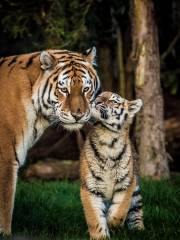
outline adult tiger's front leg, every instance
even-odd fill
[[[10,235],[11,233],[12,211],[13,213],[14,201],[15,193],[17,178],[17,173],[19,166],[18,162],[16,160],[15,156],[8,154],[5,157],[1,150],[0,153],[0,234],[6,235]],[[11,152],[10,150],[9,153]]]

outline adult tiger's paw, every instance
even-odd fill
[[[8,234],[9,235],[2,233],[0,233],[0,240],[13,240],[12,236]]]

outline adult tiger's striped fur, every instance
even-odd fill
[[[24,162],[27,151],[39,137],[47,126],[54,122],[61,123],[66,129],[78,129],[89,119],[91,112],[90,103],[94,98],[100,86],[99,80],[96,72],[93,66],[96,53],[96,49],[92,48],[86,55],[65,50],[51,50],[16,56],[5,57],[0,59],[0,103],[1,107],[0,116],[0,206],[0,233],[10,234],[11,230],[11,223],[15,190],[16,186],[17,172],[19,168]]]
[[[125,224],[124,223],[127,218],[128,227],[133,228],[144,229],[141,196],[139,190],[139,186],[137,181],[131,144],[129,136],[129,130],[130,124],[134,116],[140,109],[142,105],[142,101],[140,99],[133,101],[129,101],[122,98],[118,95],[110,92],[104,92],[97,97],[91,112],[97,121],[93,129],[88,136],[81,154],[80,174],[81,176],[81,198],[90,235],[91,239],[105,239],[110,237],[109,230],[110,228]]]

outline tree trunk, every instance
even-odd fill
[[[117,54],[118,70],[118,75],[119,87],[120,95],[123,97],[125,97],[125,72],[124,68],[123,53],[123,42],[121,30],[119,26],[116,27],[117,41]]]
[[[131,0],[131,13],[132,35],[133,44],[132,49],[132,59],[135,63],[135,75],[136,97],[142,99],[144,104],[142,111],[138,115],[136,125],[137,143],[140,160],[140,174],[144,176],[149,176],[155,178],[169,177],[169,170],[165,145],[164,116],[164,112],[162,91],[160,83],[160,64],[158,42],[158,36],[157,27],[154,18],[153,2],[150,0]]]
[[[112,69],[111,52],[111,48],[106,43],[102,43],[99,48],[99,58],[98,62],[99,62],[100,75],[103,89],[110,90],[108,91],[112,90],[112,81],[113,83],[112,74]]]

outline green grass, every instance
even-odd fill
[[[18,235],[33,236],[33,239],[44,240],[54,239],[59,240],[65,239],[70,240],[88,239],[87,228],[84,217],[79,195],[79,182],[70,183],[65,181],[63,182],[26,182],[19,180],[17,189],[13,221],[13,233]],[[158,181],[143,180],[141,184],[144,204],[144,218],[146,230],[141,232],[137,231],[130,231],[125,228],[115,233],[112,239],[125,240],[159,240],[157,239],[168,240],[179,239],[180,233],[180,174],[167,181]]]

